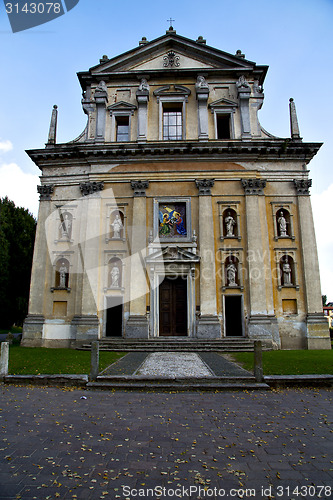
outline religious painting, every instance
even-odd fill
[[[159,220],[159,229],[158,233],[160,238],[165,238],[170,239],[186,237],[188,236],[187,230],[186,203],[184,202],[174,203],[164,202],[159,204],[159,215],[158,213]]]

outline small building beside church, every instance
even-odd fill
[[[48,142],[44,149],[29,150],[28,154],[41,170],[40,203],[32,273],[29,312],[24,324],[23,346],[75,346],[92,340],[116,337],[135,339],[152,339],[162,337],[189,338],[201,340],[248,338],[262,340],[266,347],[277,349],[330,349],[328,324],[323,314],[317,252],[309,189],[311,185],[308,165],[322,144],[303,142],[299,131],[294,100],[289,99],[291,136],[287,138],[274,137],[261,126],[257,115],[264,102],[263,86],[268,67],[247,60],[240,50],[233,55],[207,45],[203,37],[193,40],[178,35],[171,26],[164,35],[152,41],[142,38],[138,47],[111,58],[104,56],[96,66],[78,74],[83,93],[82,106],[87,118],[86,128],[78,138],[66,144],[56,143],[57,107],[53,109]]]

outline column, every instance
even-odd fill
[[[296,180],[295,178],[294,183],[297,193],[299,222],[301,241],[302,258],[305,293],[305,300],[307,316],[306,320],[307,324],[307,345],[308,349],[331,349],[329,332],[327,319],[324,317],[322,304],[319,266],[315,233],[309,190],[312,183],[310,179],[302,180]]]
[[[40,196],[40,200],[34,250],[31,278],[28,317],[24,320],[23,331],[23,335],[22,346],[42,346],[44,318],[44,302],[46,293],[48,293],[46,271],[47,273],[47,263],[49,259],[45,223],[52,210],[51,201],[51,197],[54,189],[53,185],[36,186]]]
[[[126,338],[148,338],[149,334],[149,329],[146,311],[146,295],[149,291],[149,287],[147,281],[147,277],[145,261],[147,254],[146,221],[146,190],[149,184],[149,181],[131,181],[131,186],[134,192],[133,205],[132,224],[130,242],[131,246],[130,250],[131,254],[130,267],[130,314],[125,328]]]
[[[262,179],[242,179],[242,184],[245,190],[247,242],[248,282],[248,293],[250,306],[248,322],[248,334],[250,338],[260,340],[269,347],[280,348],[280,343],[277,321],[274,312],[272,273],[269,244],[267,220],[264,193],[264,189],[266,185],[266,181]]]
[[[200,317],[197,327],[197,338],[221,338],[221,329],[217,314],[216,285],[215,251],[214,230],[211,190],[214,184],[214,179],[195,180],[196,185],[199,190],[199,241],[200,263]]]

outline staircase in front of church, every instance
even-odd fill
[[[179,352],[232,352],[253,351],[254,346],[254,342],[247,338],[241,337],[237,337],[218,339],[196,339],[185,337],[169,338],[163,337],[151,339],[135,339],[113,338],[104,338],[99,341],[99,349],[105,351],[112,351],[131,352],[135,351],[152,352],[160,351]],[[76,348],[80,350],[90,350],[92,344],[86,343]]]

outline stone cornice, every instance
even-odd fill
[[[218,160],[249,161],[274,160],[298,160],[307,163],[312,159],[323,143],[306,143],[284,139],[267,139],[265,140],[251,140],[243,141],[239,140],[221,141],[216,140],[204,142],[190,141],[175,141],[171,142],[161,141],[142,143],[137,142],[96,144],[92,142],[59,144],[43,149],[26,150],[32,160],[42,169],[43,164],[50,166],[68,162],[74,159],[84,159],[85,161],[102,160],[122,162],[121,161],[161,159],[166,160],[177,157],[182,161],[199,158],[207,160],[212,159]]]

